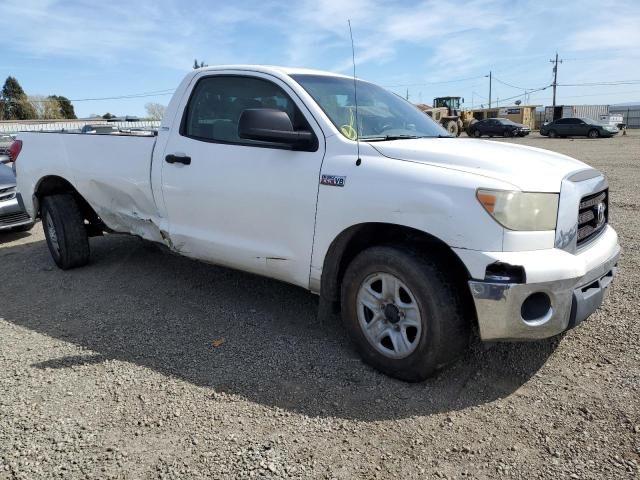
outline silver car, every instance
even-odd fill
[[[0,164],[0,232],[11,231],[26,231],[31,229],[34,223],[19,203],[17,198],[15,174],[12,169],[5,165]]]

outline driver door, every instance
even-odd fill
[[[246,72],[237,74],[205,71],[194,79],[195,85],[189,99],[184,99],[180,110],[183,114],[181,127],[170,132],[163,156],[162,167],[162,190],[169,223],[169,235],[173,248],[184,255],[284,280],[308,288],[320,167],[324,153],[324,143],[321,130],[306,108],[285,83],[265,74]],[[315,151],[294,151],[262,142],[238,138],[238,121],[243,111],[250,108],[278,108],[288,113],[295,128],[309,130],[321,140]]]

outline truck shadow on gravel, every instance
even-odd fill
[[[345,332],[336,318],[321,322],[317,317],[317,297],[303,290],[283,283],[190,260],[169,253],[136,238],[114,235],[92,240],[92,262],[88,267],[66,272],[56,269],[43,241],[0,249],[0,262],[5,277],[13,280],[0,284],[0,317],[17,325],[90,350],[87,354],[43,360],[31,367],[47,369],[86,368],[89,376],[105,361],[117,360],[136,364],[211,390],[240,396],[252,402],[314,416],[325,416],[372,421],[458,411],[511,395],[535,375],[558,345],[559,339],[533,343],[498,344],[487,350],[476,342],[470,352],[456,364],[423,383],[409,384],[391,379],[364,365],[347,341]]]

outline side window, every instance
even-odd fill
[[[554,122],[558,125],[564,125],[570,123],[568,120],[569,119],[561,119]]]
[[[244,109],[265,108],[276,109],[286,112],[290,118],[295,129],[310,129],[304,117],[289,96],[278,86],[267,80],[251,77],[219,75],[201,78],[197,83],[186,108],[181,133],[188,137],[214,142],[264,145],[260,142],[246,139],[241,139],[238,135],[238,123]]]

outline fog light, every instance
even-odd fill
[[[542,292],[538,292],[532,294],[526,298],[521,307],[521,313],[522,319],[528,322],[533,322],[543,320],[551,311],[551,300],[547,294]]]

